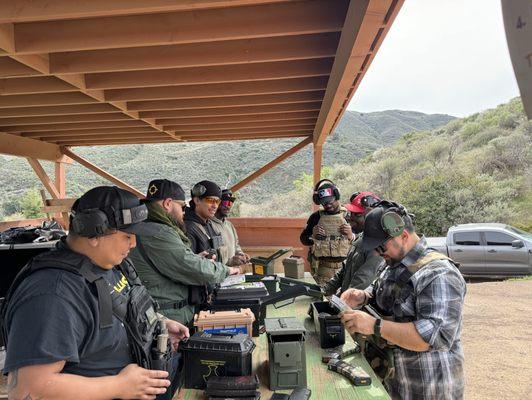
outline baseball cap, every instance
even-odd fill
[[[114,186],[99,186],[88,191],[75,201],[72,207],[71,228],[73,232],[82,236],[100,236],[104,234],[103,229],[114,229],[133,234],[150,236],[156,234],[159,230],[151,224],[146,224],[142,222],[147,218],[148,214],[147,207],[134,195],[128,191]],[[82,215],[87,216],[82,219]]]
[[[391,207],[392,208],[396,209],[397,203],[394,203],[383,201],[366,215],[365,220],[362,243],[363,248],[367,250],[372,250],[385,243],[385,242],[393,237],[383,229],[383,217]],[[412,218],[409,213],[405,217],[401,217],[394,213],[387,215],[385,225],[390,229],[400,228],[402,223],[404,225],[404,218]]]
[[[364,213],[366,209],[371,204],[364,204],[363,199],[367,197],[373,197],[377,202],[381,199],[372,192],[359,192],[351,201],[349,204],[345,204],[345,208],[351,212],[356,213]]]
[[[175,182],[165,179],[157,179],[151,181],[148,186],[146,200],[161,200],[165,199],[170,198],[174,200],[185,200],[185,193],[183,189],[180,185]]]
[[[336,198],[334,194],[334,186],[331,184],[326,183],[326,184],[321,185],[317,190],[317,196],[319,204],[324,205],[332,202],[337,199]]]
[[[206,197],[217,197],[221,199],[222,195],[222,191],[220,187],[215,183],[207,180],[203,180],[195,184],[191,191],[191,197],[205,198]]]

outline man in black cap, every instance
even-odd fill
[[[393,354],[391,365],[396,374],[384,374],[386,386],[392,398],[413,399],[462,399],[464,394],[463,353],[460,340],[463,306],[466,289],[466,284],[456,265],[446,256],[428,248],[425,238],[417,236],[411,215],[398,203],[382,202],[366,216],[363,244],[366,249],[376,249],[389,265],[366,290],[349,289],[340,296],[352,307],[368,304],[383,316],[378,318],[361,311],[347,311],[342,314],[342,320],[350,333],[360,333],[364,335],[373,335],[373,340],[367,341],[370,347],[366,347],[366,357],[378,361],[378,354]]]
[[[191,242],[191,249],[197,254],[207,252],[209,258],[221,259],[221,255],[219,249],[223,244],[223,240],[220,234],[214,230],[211,219],[213,218],[221,201],[222,191],[216,183],[205,180],[199,182],[194,185],[191,191],[191,199],[188,207],[185,212],[184,222],[187,230],[187,234]]]
[[[9,291],[2,312],[5,324],[4,333],[7,340],[7,352],[4,373],[8,373],[8,398],[25,399],[47,398],[54,399],[71,399],[83,397],[89,399],[144,398],[170,399],[177,387],[178,374],[158,369],[167,368],[172,371],[172,361],[162,363],[166,358],[153,358],[158,336],[162,348],[168,344],[158,334],[168,330],[174,351],[182,338],[189,337],[188,329],[180,323],[157,316],[155,304],[138,278],[132,265],[126,258],[136,242],[136,235],[152,235],[155,227],[143,224],[148,211],[134,195],[120,188],[103,186],[92,189],[79,198],[73,205],[68,236],[62,238],[56,249],[36,256],[22,269]]]
[[[241,272],[239,268],[229,267],[221,263],[212,261],[194,253],[190,247],[190,241],[185,232],[183,217],[183,210],[185,206],[185,192],[178,183],[164,179],[157,179],[149,183],[145,203],[148,210],[148,222],[159,226],[158,233],[149,237],[137,239],[137,246],[132,251],[130,256],[142,280],[150,293],[159,302],[161,313],[167,317],[178,321],[190,326],[193,320],[195,307],[205,303],[207,295],[206,286],[221,282],[230,274],[237,274]]]
[[[236,199],[230,189],[224,189],[222,192],[221,202],[216,212],[215,216],[211,218],[215,231],[221,235],[223,244],[219,249],[222,263],[229,265],[242,265],[250,261],[250,256],[244,253],[243,252],[239,244],[238,236],[234,226],[227,218],[231,211],[233,205]]]
[[[333,182],[326,178],[316,183],[313,194],[313,202],[323,207],[310,216],[305,227],[300,236],[301,243],[309,247],[309,259],[311,266],[311,273],[318,284],[323,285],[331,279],[342,266],[342,261],[346,258],[352,242],[355,238],[350,226],[345,219],[347,211],[340,203],[340,192]]]

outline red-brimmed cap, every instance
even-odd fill
[[[380,201],[380,198],[372,192],[360,192],[350,203],[346,204],[345,203],[345,208],[351,212],[356,213],[364,213],[366,209],[367,205],[364,205],[362,200],[366,197],[372,197],[378,201]]]

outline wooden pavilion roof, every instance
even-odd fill
[[[300,137],[319,146],[333,130],[361,81],[404,0],[61,0],[12,0],[0,2],[0,152],[55,161],[65,147],[143,143],[160,143]]]

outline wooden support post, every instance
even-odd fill
[[[313,151],[313,184],[314,186],[318,183],[321,178],[322,156],[323,145],[318,145],[314,142]],[[318,209],[319,208],[317,205],[313,204],[313,209],[314,211]]]
[[[63,200],[66,196],[66,164],[70,163],[73,161],[66,157],[66,161],[55,161],[55,185],[59,193],[59,198]],[[62,222],[63,220],[63,225],[67,230],[69,227],[69,212],[61,212]]]
[[[238,183],[232,186],[231,189],[234,193],[239,190],[266,172],[280,163],[312,142],[312,137],[308,137],[308,138],[299,143],[295,146],[291,148],[270,162],[265,165],[255,172],[248,176]]]
[[[39,178],[46,189],[54,199],[60,198],[60,194],[55,185],[53,181],[50,179],[37,159],[27,157],[27,159],[30,165],[33,169],[36,174]]]
[[[75,161],[97,174],[108,180],[117,186],[122,188],[130,192],[140,198],[144,198],[145,196],[143,193],[116,177],[103,170],[85,159],[74,153],[69,149],[65,147],[61,147],[61,152]]]

